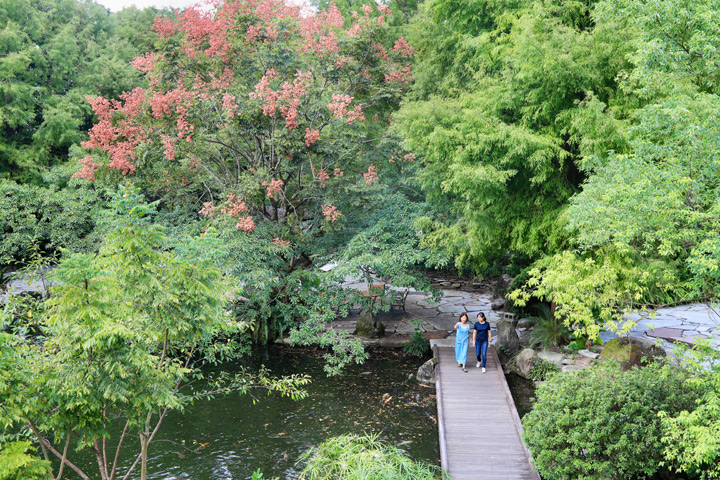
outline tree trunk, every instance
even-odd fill
[[[144,432],[140,434],[141,448],[141,480],[147,480],[147,462],[148,452],[149,432]]]

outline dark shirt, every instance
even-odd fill
[[[487,321],[483,324],[477,321],[474,325],[473,330],[477,331],[476,338],[476,342],[480,343],[487,342],[489,337],[490,325]]]

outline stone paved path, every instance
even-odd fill
[[[429,295],[411,290],[406,301],[406,315],[397,310],[393,313],[381,313],[381,319],[386,326],[386,335],[411,335],[415,329],[410,322],[415,319],[420,319],[427,325],[425,329],[451,333],[461,313],[468,313],[471,323],[475,321],[478,312],[483,311],[492,325],[502,316],[504,312],[491,310],[492,294],[488,292],[447,289],[442,290],[443,296],[438,303],[433,303]],[[640,319],[628,335],[654,340],[667,349],[672,349],[672,342],[680,341],[689,343],[698,338],[710,338],[714,347],[720,349],[720,310],[706,304],[688,304],[659,310],[653,318],[642,318],[638,315],[634,319]],[[335,322],[333,327],[354,331],[354,320],[358,317],[356,312],[346,319]],[[355,281],[347,279],[344,286],[361,290],[367,289],[367,284],[363,281]],[[600,337],[605,342],[618,335],[604,331]],[[405,289],[392,288],[400,292]]]

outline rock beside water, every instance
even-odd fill
[[[437,363],[437,358],[432,358],[419,367],[416,377],[418,382],[425,383],[434,384],[436,380],[435,377],[435,366]]]
[[[356,329],[355,334],[362,337],[369,338],[378,338],[384,336],[385,331],[385,327],[379,319],[377,315],[373,313],[371,309],[367,308],[361,311],[356,322]]]
[[[622,337],[620,338],[615,338],[607,342],[600,356],[600,361],[606,361],[613,360],[618,362],[624,371],[635,366],[640,366],[656,358],[666,357],[666,353],[662,348],[647,340],[634,337]]]

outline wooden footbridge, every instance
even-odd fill
[[[438,416],[439,439],[442,469],[449,474],[451,480],[540,480],[540,476],[531,469],[529,452],[521,438],[522,426],[494,347],[488,348],[487,361],[487,372],[483,374],[480,369],[475,368],[476,361],[474,347],[470,347],[468,352],[467,373],[457,366],[452,342],[453,338],[431,341],[438,362],[435,368]]]

